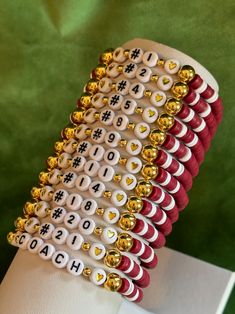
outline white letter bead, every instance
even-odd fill
[[[65,215],[64,220],[64,222],[65,226],[69,228],[69,229],[73,229],[77,227],[81,219],[78,213],[74,212],[69,212]]]
[[[25,232],[26,233],[24,233],[19,237],[18,244],[19,247],[24,250],[28,248],[27,247],[29,240],[33,237],[30,234]]]
[[[51,184],[58,184],[60,182],[60,178],[59,176],[63,173],[58,169],[53,169],[53,170],[49,172],[48,178],[48,182]]]
[[[140,159],[136,157],[132,157],[127,160],[126,167],[127,171],[134,174],[139,173],[139,171],[140,171],[142,167],[142,163]]]
[[[121,115],[116,115],[114,119],[113,120],[113,125],[117,130],[122,131],[126,130],[129,122],[129,120],[127,116],[123,114],[119,114]]]
[[[129,52],[129,59],[134,62],[136,63],[140,63],[142,60],[144,52],[141,48],[132,48]]]
[[[126,59],[126,58],[124,54],[124,49],[121,47],[119,47],[115,49],[113,53],[113,60],[120,63],[124,62]]]
[[[149,67],[155,67],[157,64],[159,58],[157,53],[153,51],[146,51],[143,56],[143,60],[142,60],[145,65]]]
[[[55,229],[52,234],[52,240],[57,244],[63,244],[65,243],[67,238],[69,234],[68,230],[63,227],[59,227],[55,228]]]
[[[134,156],[139,154],[141,152],[142,146],[141,142],[139,140],[135,139],[127,141],[126,150],[130,155],[134,155]]]
[[[150,106],[146,108],[145,108],[142,115],[143,120],[148,123],[153,123],[157,120],[158,116],[158,112],[156,108],[151,106]]]
[[[105,139],[106,132],[105,128],[99,127],[97,127],[93,129],[91,133],[91,138],[94,142],[99,144],[104,142],[104,137]]]
[[[61,207],[55,207],[51,210],[50,217],[52,221],[52,222],[57,223],[62,223],[67,212],[66,212],[65,208]]]
[[[75,276],[81,275],[83,271],[84,267],[84,263],[79,259],[77,258],[73,258],[75,259],[70,259],[67,264],[67,271],[71,274]]]
[[[68,139],[70,140],[66,140],[68,141],[64,143],[63,148],[64,151],[71,154],[74,152],[77,145],[77,141],[74,139]]]
[[[110,131],[106,133],[105,138],[105,142],[108,146],[113,147],[117,147],[119,142],[121,138],[120,134],[118,132],[114,131]]]
[[[142,98],[144,94],[145,88],[145,86],[141,83],[135,83],[131,84],[131,85],[129,89],[129,93],[131,96],[132,97],[138,99]]]
[[[103,77],[99,82],[99,91],[103,93],[109,93],[111,90],[112,84],[112,80],[106,77]]]
[[[90,248],[89,250],[89,254],[93,259],[98,260],[102,259],[105,255],[106,251],[106,249],[104,245],[100,243],[93,243]]]
[[[136,110],[137,105],[136,101],[133,99],[125,99],[121,106],[121,109],[124,114],[131,115],[135,113],[135,108]]]
[[[78,172],[82,171],[86,162],[86,161],[85,157],[77,155],[76,155],[72,158],[71,162],[71,166],[72,170]]]
[[[106,208],[103,216],[104,221],[105,221],[110,224],[114,224],[119,220],[120,214],[119,210],[114,207],[109,207],[111,208]]]
[[[115,165],[118,164],[120,156],[120,155],[119,151],[118,151],[114,149],[109,149],[105,152],[104,156],[104,160],[107,164],[111,165]]]
[[[94,215],[96,210],[98,206],[96,201],[94,199],[90,198],[87,199],[86,199],[82,202],[81,207],[81,211],[87,215]]]
[[[123,101],[123,96],[119,94],[112,94],[109,98],[108,103],[109,107],[114,110],[119,110]]]
[[[83,218],[80,222],[78,227],[81,233],[85,235],[89,235],[93,233],[94,230],[96,225],[95,224],[94,220],[90,218]]]
[[[114,168],[108,165],[104,165],[99,169],[98,174],[98,176],[101,181],[106,182],[110,182],[112,180],[115,173],[114,169],[112,169]]]
[[[73,188],[75,186],[75,182],[77,178],[77,176],[74,172],[70,171],[69,172],[65,172],[62,179],[62,183],[65,187],[69,188]]]
[[[74,132],[76,138],[79,140],[83,140],[87,138],[87,136],[85,132],[88,128],[89,127],[85,124],[80,124],[79,127],[78,126],[75,130],[75,134]]]
[[[84,239],[81,234],[75,232],[70,234],[69,234],[66,240],[66,243],[69,248],[76,251],[80,249],[82,244],[84,241]]]
[[[131,174],[124,174],[120,182],[120,186],[125,190],[133,190],[135,187],[137,183],[137,180],[135,176]]]
[[[154,92],[153,92],[150,98],[150,101],[154,106],[159,107],[163,106],[165,103],[167,98],[165,93],[161,91],[156,91]]]
[[[36,205],[34,211],[35,213],[38,217],[43,218],[47,216],[48,210],[50,207],[49,203],[48,203],[44,201],[39,201]]]
[[[163,75],[161,76],[160,76],[157,82],[157,84],[158,88],[164,91],[165,91],[169,90],[172,86],[173,84],[173,80],[171,76],[167,75]]]
[[[55,247],[51,244],[49,243],[45,243],[43,244],[42,244],[38,251],[38,255],[44,260],[50,260],[52,257],[55,251]]]
[[[89,151],[92,146],[93,145],[89,142],[87,141],[84,141],[80,142],[77,148],[77,153],[82,156],[87,157],[89,155]]]
[[[145,66],[140,66],[142,67],[139,67],[136,73],[136,77],[140,82],[145,83],[149,82],[152,74],[152,72],[150,68]]]
[[[80,207],[83,200],[83,199],[79,194],[75,193],[71,193],[68,197],[66,201],[66,205],[70,210],[77,211]]]
[[[59,189],[54,192],[53,199],[54,203],[58,205],[59,206],[63,206],[66,202],[66,200],[68,196],[69,195],[67,191],[63,189]]]
[[[101,235],[101,241],[106,244],[110,244],[114,243],[117,239],[118,233],[117,235],[117,231],[114,228],[110,227],[105,227]]]
[[[90,160],[85,164],[84,169],[85,174],[89,175],[87,176],[95,177],[97,175],[99,168],[100,170],[100,166],[99,162],[98,162],[94,160]]]
[[[52,187],[50,186],[46,186],[48,185],[44,186],[41,190],[40,195],[40,199],[44,201],[50,201],[52,196],[52,194],[54,191]]]
[[[98,109],[104,107],[105,103],[104,105],[103,99],[104,95],[103,93],[96,93],[92,98],[91,102],[94,107]]]
[[[33,237],[28,241],[27,248],[28,249],[30,253],[36,254],[44,242],[41,238],[37,237]]]
[[[94,268],[90,276],[90,278],[91,282],[95,284],[96,285],[102,285],[106,280],[106,273],[103,269],[99,268],[95,268],[95,270]]]
[[[148,124],[144,122],[139,122],[141,123],[137,123],[134,130],[134,134],[135,134],[137,138],[142,139],[148,138],[146,137],[148,136],[150,132],[150,128],[149,124]]]
[[[53,224],[49,223],[45,223],[41,224],[41,225],[39,229],[39,234],[42,239],[50,239],[55,228]]]
[[[138,68],[138,66],[134,63],[128,63],[124,65],[123,70],[123,75],[127,78],[134,78],[136,74],[136,72]]]
[[[30,233],[31,234],[35,233],[37,230],[36,226],[40,225],[40,221],[35,217],[30,217],[32,218],[29,218],[26,222],[24,226],[26,232]]]
[[[71,155],[67,153],[62,153],[58,158],[58,166],[61,168],[65,169],[69,167],[69,162],[71,159]]]
[[[100,145],[95,144],[95,145],[92,146],[89,152],[89,154],[90,158],[94,160],[99,161],[103,159],[103,154],[104,156],[105,149]]]
[[[79,191],[87,191],[91,182],[91,180],[89,176],[85,175],[79,175],[75,183],[76,187]]]
[[[130,82],[127,80],[120,80],[116,82],[116,92],[118,92],[122,95],[127,95],[129,91],[130,86]]]
[[[64,268],[67,264],[69,260],[69,255],[64,251],[57,251],[53,254],[52,258],[52,262],[55,267],[60,268]]]
[[[105,125],[112,125],[114,117],[115,117],[115,112],[113,110],[109,109],[105,109],[100,112],[100,118],[99,118],[101,123]]]
[[[174,59],[169,59],[165,62],[164,67],[166,72],[170,74],[175,74],[179,71],[180,67],[180,62],[178,60]]]
[[[118,206],[118,207],[122,206],[126,203],[127,199],[127,196],[125,192],[121,190],[115,190],[112,192],[111,201],[114,206]]]
[[[86,110],[84,115],[83,118],[85,122],[90,123],[91,123],[95,122],[96,118],[95,117],[96,109],[94,108],[90,108]]]
[[[106,69],[106,74],[111,77],[113,78],[117,77],[120,73],[119,74],[118,68],[119,64],[114,62],[112,62]]]
[[[94,181],[90,184],[89,188],[89,192],[92,197],[96,197],[100,198],[103,194],[103,193],[105,190],[105,186],[103,182],[99,181]]]

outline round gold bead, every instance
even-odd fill
[[[89,242],[83,242],[82,245],[82,250],[87,251],[90,249],[91,245]]]
[[[163,67],[165,63],[164,59],[160,59],[162,58],[158,59],[157,64],[157,66],[162,67]]]
[[[121,147],[125,147],[127,144],[127,140],[125,139],[121,139],[119,142],[119,146]]]
[[[135,109],[135,113],[138,114],[142,114],[144,110],[142,107],[138,107]]]
[[[33,216],[35,213],[35,207],[37,203],[26,202],[23,209],[23,213],[26,215]]]
[[[95,79],[90,79],[87,83],[85,87],[86,92],[92,94],[92,95],[98,92],[99,88],[99,81]]]
[[[128,212],[126,213],[122,213],[121,215],[118,223],[121,229],[126,231],[131,230],[135,227],[136,223],[136,216],[135,218],[134,214]]]
[[[114,81],[111,86],[111,90],[114,91],[116,90],[116,83]]]
[[[134,129],[136,125],[135,123],[131,122],[132,123],[128,123],[127,128],[131,130],[135,130]]]
[[[128,199],[127,204],[126,202],[126,207],[129,212],[133,213],[137,213],[141,211],[143,207],[143,201],[142,199],[135,196],[130,196]]]
[[[116,249],[111,249],[107,251],[105,257],[104,256],[104,261],[105,265],[111,268],[115,268],[120,265],[122,258],[122,256],[120,252]]]
[[[85,267],[83,270],[82,274],[86,277],[89,277],[91,275],[92,271],[93,270],[89,267]]]
[[[7,235],[7,240],[9,244],[12,244],[15,238],[15,233],[13,232],[9,232]]]
[[[88,93],[83,93],[80,98],[78,102],[80,106],[84,107],[85,108],[89,108],[91,105],[92,95]]]
[[[147,181],[142,180],[138,182],[136,187],[135,188],[136,195],[140,197],[147,197],[152,193],[153,187],[151,183]]]
[[[101,227],[95,227],[94,231],[94,235],[95,233],[98,237],[99,236],[102,234],[103,230],[103,228]]]
[[[14,222],[14,224],[17,230],[22,231],[26,230],[24,228],[25,222],[26,224],[27,219],[20,217],[18,217]]]
[[[101,112],[95,112],[94,114],[94,118],[97,120],[99,120],[101,114],[99,113]]]
[[[67,127],[63,129],[63,133],[66,139],[68,140],[74,138],[75,128],[71,127]]]
[[[71,119],[74,124],[78,124],[82,122],[83,122],[84,112],[85,114],[85,109],[81,107],[80,107],[75,110],[77,111],[72,112],[71,117]]]
[[[105,211],[103,208],[97,208],[96,210],[96,214],[99,216],[103,216]]]
[[[155,145],[160,145],[160,146],[165,142],[166,138],[166,133],[158,129],[154,129],[150,132],[149,137],[150,141]]]
[[[125,158],[121,157],[119,160],[119,164],[122,165],[126,165],[127,161],[127,158]]]
[[[158,81],[159,77],[157,74],[153,74],[150,79],[152,82],[156,83]]]
[[[171,116],[167,114],[161,114],[157,120],[157,122],[158,126],[161,131],[167,131],[171,129],[173,127],[174,123],[174,118]]]
[[[121,289],[122,284],[122,280],[120,276],[118,274],[114,273],[109,273],[107,276],[106,280],[104,284],[105,289],[107,289],[109,291],[115,292],[119,291],[120,287]]]
[[[100,80],[105,76],[106,72],[106,68],[105,64],[99,64],[92,72],[92,78],[95,79]]]
[[[61,153],[63,151],[64,141],[57,141],[56,143],[55,141],[54,148],[56,153]]]
[[[118,235],[118,239],[116,241],[116,247],[121,251],[128,251],[132,248],[133,244],[133,240],[132,236],[127,233],[121,233]]]
[[[124,51],[124,55],[127,59],[129,56],[130,49],[125,49]]]
[[[122,73],[123,69],[123,65],[118,65],[117,69],[119,73]]]
[[[49,156],[47,159],[47,162],[46,160],[48,168],[52,170],[53,169],[57,167],[58,163],[58,157],[53,156]]]
[[[109,97],[105,96],[102,98],[102,101],[104,105],[108,105]]]
[[[150,98],[152,94],[152,91],[150,90],[145,90],[144,92],[144,96],[148,98]]]
[[[157,177],[158,173],[158,167],[156,165],[150,164],[145,164],[142,168],[141,172],[144,178],[144,179],[149,180],[155,179]]]
[[[114,49],[110,48],[108,49],[107,49],[101,54],[100,59],[100,63],[102,63],[106,65],[110,64],[113,60],[113,50]]]
[[[111,191],[104,191],[103,196],[103,197],[107,198],[111,198],[112,194]]]
[[[40,198],[41,188],[35,187],[34,186],[31,190],[31,194],[32,198],[37,200],[38,199]]]
[[[152,145],[144,145],[141,151],[141,155],[143,159],[149,162],[154,161],[157,157],[158,153],[158,149]]]
[[[181,99],[183,98],[188,94],[189,88],[187,84],[183,82],[179,81],[180,82],[175,82],[171,88],[171,90],[173,94],[176,98]]]
[[[120,182],[122,178],[122,175],[120,174],[116,174],[113,176],[113,180],[116,182]]]
[[[165,104],[164,107],[167,114],[172,115],[176,115],[181,111],[182,107],[182,102],[179,100],[174,98],[170,98]]]
[[[178,75],[181,81],[186,82],[190,82],[195,76],[195,70],[192,66],[188,65],[183,65],[178,72]]]
[[[40,184],[44,185],[48,183],[48,173],[43,171],[42,170],[39,174],[39,180]]]
[[[90,136],[92,132],[92,129],[91,128],[87,128],[85,131],[85,134],[88,136]]]

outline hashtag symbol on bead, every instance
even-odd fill
[[[48,233],[50,226],[49,224],[45,224],[41,226],[40,230],[40,234],[44,235]]]
[[[72,167],[76,168],[80,165],[81,161],[81,157],[77,157],[73,160]]]
[[[63,198],[64,192],[60,190],[60,191],[57,192],[54,199],[55,201],[59,201]]]
[[[119,95],[116,95],[112,96],[110,103],[110,105],[115,106],[118,102],[120,98]]]
[[[61,216],[63,211],[62,208],[58,208],[56,209],[55,209],[53,213],[52,218],[56,219],[60,217]]]
[[[94,130],[93,135],[93,139],[97,140],[98,139],[100,138],[102,133],[102,129],[96,128],[98,129]]]
[[[105,121],[106,121],[110,118],[111,114],[111,112],[107,110],[108,111],[105,111],[102,115],[102,119],[100,120]]]
[[[125,88],[127,84],[128,83],[124,80],[123,79],[120,83],[119,81],[118,88],[117,87],[118,91],[123,91]]]
[[[139,55],[140,53],[140,49],[137,49],[136,47],[136,49],[132,51],[131,56],[132,59],[136,59]]]
[[[84,143],[80,144],[80,145],[78,149],[78,152],[82,153],[87,149],[88,145],[87,143]]]
[[[135,67],[135,64],[131,63],[127,64],[127,65],[124,72],[127,73],[129,73],[133,71]]]
[[[72,179],[74,175],[74,174],[70,172],[68,173],[64,176],[63,182],[64,180],[64,183],[69,183]]]

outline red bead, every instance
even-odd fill
[[[198,88],[202,85],[203,81],[201,77],[197,74],[196,74],[193,79],[189,82],[189,86],[193,88],[193,89],[197,89]]]
[[[172,230],[172,225],[171,220],[167,217],[165,222],[163,224],[159,225],[158,224],[158,228],[164,235],[165,236],[166,236],[170,234]]]
[[[148,272],[148,271],[143,268],[143,277],[142,275],[141,279],[137,280],[135,280],[135,283],[140,287],[144,288],[148,286],[149,286],[150,282],[150,276]]]
[[[117,269],[123,271],[127,270],[130,266],[130,258],[124,255],[122,255],[121,263],[117,266]]]
[[[194,90],[189,86],[189,90],[188,94],[184,97],[184,101],[188,104],[190,104],[195,100],[196,96],[196,94]]]
[[[122,278],[122,284],[119,290],[117,291],[122,294],[126,292],[127,292],[130,286],[130,284],[129,280],[125,279],[127,278],[122,277],[121,280]]]
[[[139,293],[138,297],[135,301],[135,303],[138,303],[142,301],[143,297],[143,293],[142,289],[138,289]]]
[[[179,212],[177,207],[175,205],[171,210],[167,211],[169,210],[165,210],[165,212],[171,221],[171,223],[174,223],[178,220],[179,216]]]
[[[158,235],[158,236],[156,240],[155,241],[150,243],[151,246],[156,249],[161,248],[164,246],[165,246],[166,240],[164,235],[159,230]]]
[[[214,90],[211,86],[207,85],[207,87],[201,94],[201,95],[204,99],[208,99],[212,97],[213,96],[215,91]]]
[[[188,161],[184,162],[185,167],[188,169],[192,176],[193,177],[197,176],[199,171],[199,166],[197,161],[194,155],[192,154],[190,159]]]

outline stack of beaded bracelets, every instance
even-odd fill
[[[140,48],[126,49],[120,47],[114,50],[109,49],[102,53],[99,65],[93,70],[75,109],[70,116],[70,124],[61,131],[62,140],[55,143],[55,155],[47,158],[47,169],[39,174],[39,186],[31,189],[32,200],[26,203],[23,210],[24,216],[17,218],[15,222],[16,232],[10,232],[7,237],[10,244],[38,255],[45,260],[50,260],[58,268],[64,268],[74,276],[83,275],[95,284],[122,294],[130,301],[139,302],[143,296],[142,288],[149,286],[150,278],[147,269],[157,266],[157,257],[154,250],[165,246],[165,237],[171,232],[173,223],[177,221],[179,214],[188,204],[187,192],[192,186],[192,179],[196,176],[222,117],[222,103],[217,93],[195,71],[190,65],[181,65],[179,61],[174,59],[163,60],[155,51],[144,51]],[[81,256],[86,253],[89,264],[85,264]]]

